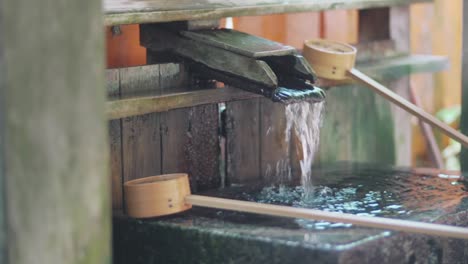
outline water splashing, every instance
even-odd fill
[[[313,190],[312,179],[312,167],[314,159],[319,143],[320,133],[320,129],[322,122],[322,114],[324,106],[324,102],[312,104],[308,102],[300,102],[302,103],[291,104],[286,107],[286,120],[287,118],[286,136],[285,140],[288,142],[294,140],[295,145],[298,146],[297,151],[297,155],[300,161],[301,175],[301,181],[304,188],[304,195],[308,196],[312,195]]]

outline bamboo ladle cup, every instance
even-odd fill
[[[448,136],[462,144],[464,147],[468,147],[468,137],[442,122],[423,110],[374,80],[364,74],[358,70],[354,68],[355,64],[357,50],[353,46],[342,43],[319,39],[307,40],[304,44],[303,55],[313,67],[319,77],[326,79],[341,81],[352,79],[360,83],[365,85],[386,99],[400,107],[406,111],[432,126],[438,128]]]
[[[126,213],[130,216],[136,218],[149,218],[173,214],[185,211],[194,206],[229,210],[252,213],[284,217],[350,223],[359,226],[378,228],[454,238],[468,239],[468,228],[401,220],[384,218],[359,216],[350,214],[329,212],[311,209],[297,208],[293,207],[267,204],[197,195],[192,195],[190,191],[189,183],[187,174],[180,173],[155,176],[129,181],[124,184]]]

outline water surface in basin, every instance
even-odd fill
[[[431,221],[450,213],[454,213],[468,207],[468,202],[466,189],[459,175],[417,170],[358,164],[341,163],[330,168],[314,168],[312,195],[307,195],[310,191],[304,189],[302,185],[296,184],[277,186],[264,186],[260,183],[231,187],[209,193],[209,195],[273,204],[287,205],[296,207],[318,209],[326,211],[348,213],[360,215]],[[318,230],[351,227],[351,224],[320,221],[314,221],[301,219],[291,220],[284,219],[276,222],[299,228]],[[241,213],[218,211],[218,216],[224,216],[226,220],[240,220],[265,224],[267,217],[257,216],[251,216],[251,218],[240,217]]]

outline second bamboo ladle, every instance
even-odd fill
[[[468,148],[468,137],[442,122],[436,118],[392,91],[364,74],[358,70],[354,68],[357,50],[352,46],[347,44],[319,39],[314,40],[305,40],[303,54],[316,72],[318,76],[325,79],[343,81],[343,80],[352,79],[367,86],[388,100],[432,126],[438,128],[444,133],[464,146]]]
[[[197,206],[276,216],[349,223],[359,226],[378,228],[454,238],[468,239],[468,228],[393,219],[374,217],[359,216],[350,214],[329,212],[317,210],[252,202],[196,195],[192,195],[191,193],[187,174],[182,173],[178,174],[170,174],[155,176],[129,181],[124,184],[126,213],[130,216],[137,218],[149,218],[173,214],[185,211],[191,208],[192,205]]]

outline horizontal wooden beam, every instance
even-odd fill
[[[155,112],[163,112],[173,109],[189,107],[206,104],[210,104],[262,97],[259,95],[239,89],[230,87],[220,88],[174,93],[164,95],[140,97],[117,100],[112,100],[107,102],[107,113],[109,119],[115,119]],[[425,72],[435,72],[446,69],[448,65],[447,57],[422,55],[410,55],[382,60],[376,63],[367,63],[357,67],[363,71],[380,80],[394,79],[411,74]],[[320,87],[332,87],[347,84],[351,82],[332,82],[324,80],[319,80]]]
[[[107,104],[107,112],[109,119],[115,119],[156,112],[162,112],[174,109],[216,103],[239,100],[243,100],[262,96],[239,89],[230,87],[225,87],[223,88],[209,89],[175,93],[165,95],[141,97],[126,99],[109,101]]]
[[[285,13],[309,12],[325,10],[344,9],[362,9],[401,5],[407,5],[415,3],[428,2],[432,2],[432,0],[326,0],[291,0],[286,3],[279,0],[250,0],[228,1],[221,0],[203,1],[180,0],[176,1],[146,0],[104,0],[105,21],[105,25],[137,24],[189,20],[212,19],[235,16],[242,16],[263,15]]]

